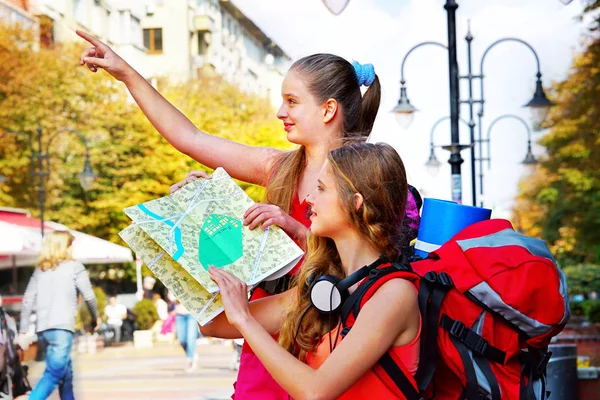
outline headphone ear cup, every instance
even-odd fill
[[[337,278],[329,275],[321,276],[310,286],[310,300],[313,306],[322,313],[328,314],[337,310],[341,305],[344,297],[342,292],[337,288],[337,284],[341,281]]]

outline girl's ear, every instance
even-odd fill
[[[338,104],[337,100],[330,98],[324,103],[323,108],[323,121],[324,123],[328,123],[333,120],[338,110]]]
[[[354,195],[354,199],[355,211],[357,211],[360,209],[364,202],[364,200],[363,196],[359,193],[355,193]]]

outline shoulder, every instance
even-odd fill
[[[268,160],[267,169],[270,174],[279,170],[286,161],[298,154],[301,150],[301,148],[290,150],[285,150],[270,148],[266,148],[268,152]]]
[[[395,343],[408,343],[408,337],[411,341],[418,331],[419,323],[419,312],[417,291],[415,285],[410,281],[401,277],[397,277],[384,282],[362,305],[351,330],[353,330],[365,335],[371,340],[376,339],[390,346]]]
[[[265,166],[268,176],[272,173],[277,170],[283,160],[296,150],[289,151],[291,150],[284,150],[268,147],[264,147],[265,157],[267,161]]]
[[[407,279],[399,277],[397,278],[392,278],[384,283],[374,292],[372,296],[367,302],[367,304],[384,305],[384,306],[393,308],[397,311],[408,310],[413,309],[418,306],[418,301],[417,290],[414,284]]]
[[[85,267],[81,262],[73,260],[68,260],[62,262],[59,267],[65,269],[69,269],[77,273],[85,271]]]
[[[396,277],[391,279],[390,279],[381,285],[381,287],[376,291],[374,295],[385,293],[385,294],[395,296],[400,296],[402,297],[407,296],[416,295],[417,291],[415,284],[408,279],[401,277]]]

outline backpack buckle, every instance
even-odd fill
[[[437,275],[438,281],[440,284],[446,288],[450,288],[454,286],[453,282],[451,278],[447,273],[443,272]]]
[[[478,340],[474,350],[477,353],[484,356],[488,346],[488,342],[480,336],[479,335],[479,340]]]
[[[534,376],[539,377],[543,376],[546,370],[547,366],[552,354],[552,352],[540,352],[538,362],[535,368],[534,375]]]
[[[412,272],[412,268],[408,265],[403,263],[394,262],[393,264],[392,262],[392,267],[399,271],[408,271]]]
[[[437,273],[433,271],[430,271],[425,274],[424,278],[428,283],[432,284],[436,283],[437,279]]]
[[[371,280],[373,280],[378,278],[381,271],[381,270],[377,268],[374,268],[369,271],[368,279]]]
[[[465,326],[461,321],[457,320],[455,320],[452,325],[452,326],[449,331],[451,335],[461,340],[462,340],[464,335],[466,334],[466,330]]]
[[[538,379],[544,375],[546,371],[547,365],[551,357],[552,352],[546,352],[540,351],[533,349],[524,350],[521,354],[520,359],[521,364],[527,366],[533,375],[534,379]]]

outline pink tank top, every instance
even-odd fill
[[[248,345],[244,341],[238,374],[237,381],[234,385],[235,392],[232,398],[239,400],[288,400],[289,396],[270,375],[264,366]],[[307,227],[310,227],[310,206],[305,200],[301,202],[295,194],[290,212],[290,216]],[[251,300],[255,300],[261,298],[269,296],[268,293],[261,289],[256,289],[253,293]],[[303,261],[302,258],[289,274],[294,275],[298,272]]]

